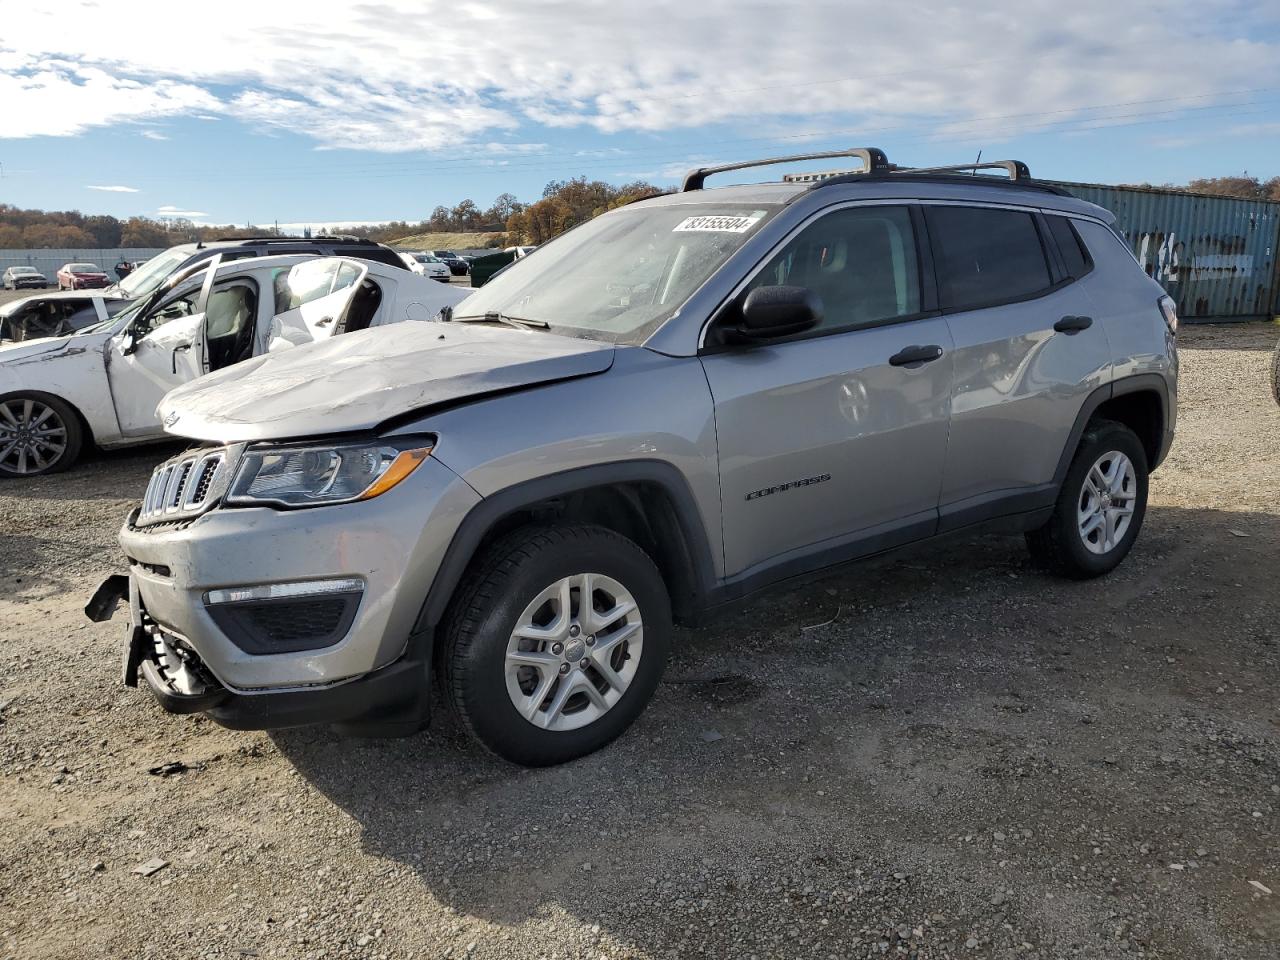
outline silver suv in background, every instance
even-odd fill
[[[1048,569],[1076,579],[1108,573],[1128,554],[1143,523],[1149,477],[1173,440],[1177,363],[1173,306],[1112,231],[1112,214],[1031,179],[1022,163],[982,165],[1008,176],[975,176],[976,168],[899,169],[873,148],[828,156],[857,156],[864,169],[820,180],[703,189],[707,175],[752,164],[692,171],[680,191],[609,212],[543,246],[456,307],[451,321],[363,332],[245,362],[170,393],[160,407],[167,428],[200,444],[160,466],[120,534],[130,573],[104,583],[89,612],[103,617],[126,592],[131,606],[124,682],[143,680],[169,711],[202,711],[230,727],[262,728],[322,722],[365,733],[412,733],[427,721],[432,677],[466,728],[491,751],[521,764],[557,764],[598,748],[627,729],[648,702],[666,665],[674,622],[695,622],[766,587],[939,534],[990,527],[1024,532],[1032,555]]]

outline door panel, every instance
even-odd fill
[[[1104,381],[1111,357],[1103,325],[1092,318],[1092,308],[1080,285],[1068,277],[1051,238],[1035,213],[1019,210],[951,205],[925,207],[941,298],[955,347],[950,437],[940,500],[941,528],[946,529],[994,514],[1035,509],[1053,502],[1053,477],[1079,411],[1087,395]]]
[[[721,473],[726,571],[730,576],[796,551],[895,526],[934,523],[946,446],[951,383],[950,338],[945,320],[936,318],[703,357],[714,401]],[[889,358],[912,344],[938,344],[946,351],[941,359],[914,368],[890,366]]]
[[[203,371],[202,338],[205,318],[203,312],[171,319],[135,341],[132,352],[125,352],[132,335],[127,331],[113,337],[107,346],[107,376],[122,434],[129,437],[161,434],[163,430],[155,411],[160,400],[167,392],[201,375]]]
[[[269,352],[328,338],[341,330],[346,312],[368,271],[363,266],[336,257],[297,264],[284,279],[278,278],[276,284],[277,315],[272,319],[267,345]]]
[[[718,322],[731,325],[747,292],[761,285],[803,286],[820,298],[823,315],[809,337],[704,355],[703,362],[714,400],[721,475],[726,574],[750,576],[771,566],[774,576],[823,562],[815,554],[838,551],[869,537],[909,539],[932,532],[936,525],[938,492],[945,455],[951,387],[950,335],[945,320],[926,316],[914,216],[907,205],[856,204],[835,209],[804,226],[765,263]],[[926,347],[925,359],[909,362],[903,350]]]
[[[1103,383],[1111,357],[1101,323],[1075,333],[1057,333],[1052,326],[1064,316],[1089,315],[1092,306],[1075,283],[1038,300],[952,315],[948,318],[955,347],[955,385],[951,411],[951,436],[941,499],[944,512],[986,499],[1036,491],[1050,484],[1077,415],[1087,395]]]

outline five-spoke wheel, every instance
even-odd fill
[[[1080,579],[1103,575],[1113,569],[1124,559],[1136,538],[1145,513],[1148,478],[1147,453],[1135,433],[1123,424],[1099,419],[1088,425],[1066,474],[1052,515],[1043,526],[1027,534],[1027,543],[1035,562],[1055,573]]]
[[[1123,539],[1132,520],[1137,492],[1136,473],[1133,463],[1124,453],[1114,450],[1105,453],[1097,459],[1086,475],[1078,509],[1078,530],[1084,545],[1090,552],[1101,555],[1108,553]]]
[[[491,545],[472,567],[460,588],[447,620],[442,661],[446,692],[462,724],[488,748],[507,759],[528,765],[547,765],[580,757],[613,740],[631,724],[651,698],[665,665],[671,625],[670,603],[663,579],[651,559],[637,544],[606,528],[582,524],[522,527]]]
[[[618,581],[598,573],[584,573],[559,579],[536,595],[520,616],[510,638],[506,656],[507,692],[520,715],[537,726],[552,731],[572,730],[597,721],[621,700],[636,675],[643,649],[643,626],[635,599]]]

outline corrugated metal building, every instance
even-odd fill
[[[0,272],[9,267],[19,265],[30,266],[44,274],[53,282],[56,271],[66,263],[84,262],[93,263],[103,268],[111,278],[115,278],[113,266],[122,259],[133,262],[150,258],[161,252],[165,248],[66,249],[43,248],[26,249],[0,249]]]
[[[1114,212],[1118,227],[1146,272],[1160,282],[1177,302],[1180,319],[1191,321],[1270,319],[1280,312],[1280,278],[1276,254],[1280,238],[1280,203],[1196,194],[1156,188],[1135,188],[1054,181],[1073,195]]]

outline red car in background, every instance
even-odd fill
[[[107,274],[97,265],[89,263],[69,263],[63,265],[57,272],[56,276],[59,290],[66,290],[100,288],[108,286],[111,282]]]

